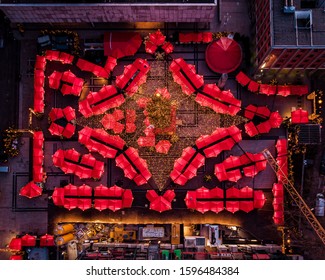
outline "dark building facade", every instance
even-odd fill
[[[297,0],[291,1],[257,0],[255,5],[256,19],[256,61],[259,69],[295,69],[312,70],[325,69],[325,1],[307,1]]]

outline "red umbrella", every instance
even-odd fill
[[[164,198],[165,197],[159,196],[154,200],[154,201],[150,203],[150,209],[153,210],[160,212],[160,213],[164,211],[170,210],[172,207],[171,208],[171,203]]]
[[[53,89],[58,89],[60,86],[61,82],[62,74],[61,72],[53,71],[53,72],[49,77],[48,75],[49,83],[49,87]]]
[[[78,196],[78,187],[70,183],[71,184],[66,185],[64,188],[64,195],[67,196]]]
[[[64,204],[64,198],[65,192],[64,188],[55,188],[53,193],[52,196],[53,203],[57,206],[63,206]]]
[[[247,186],[244,187],[239,190],[239,197],[242,198],[253,198],[253,189]]]
[[[115,185],[109,188],[108,189],[108,193],[107,195],[111,197],[120,197],[118,198],[122,197],[123,192],[124,190],[122,188]]]
[[[209,201],[197,201],[195,209],[196,210],[204,214],[205,212],[210,211],[211,207],[211,202]]]
[[[124,208],[128,208],[132,206],[133,199],[134,201],[133,195],[131,190],[128,189],[124,191],[122,197],[122,207]]]
[[[238,198],[240,197],[240,193],[239,189],[235,188],[236,187],[232,187],[226,190],[226,197],[229,198]]]
[[[168,153],[170,148],[173,145],[169,142],[171,141],[165,140],[160,140],[155,146],[155,148],[156,152],[166,154]]]
[[[22,239],[20,238],[12,238],[9,244],[9,249],[13,250],[18,251],[22,250]]]
[[[94,199],[94,208],[100,211],[107,209],[109,205],[109,201],[106,199]]]
[[[225,37],[220,38],[220,39],[209,44],[207,48],[205,53],[206,61],[210,69],[218,73],[228,73],[232,72],[238,68],[241,63],[242,59],[242,51],[240,46],[237,42],[232,39]]]
[[[50,246],[55,246],[54,240],[54,236],[52,235],[46,234],[40,237],[40,245],[41,247]]]
[[[210,191],[210,190],[204,187],[199,187],[201,188],[196,189],[196,197],[200,199],[201,197],[201,199],[204,198],[211,198]]]
[[[196,199],[196,192],[194,191],[187,191],[187,192],[186,196],[184,200],[186,204],[187,208],[191,209],[195,209],[196,207],[197,200]]]
[[[69,210],[71,210],[77,208],[78,204],[78,200],[75,198],[65,198],[64,201],[64,206],[63,204],[64,208],[65,208]]]
[[[114,58],[121,58],[127,56],[131,56],[135,54],[138,50],[142,44],[142,40],[141,35],[137,32],[106,32],[104,35],[104,55],[106,56],[110,56]]]
[[[166,36],[164,36],[160,30],[155,31],[157,32],[151,33],[149,34],[149,38],[150,42],[157,46],[158,46],[162,45],[165,41]]]
[[[163,196],[167,201],[172,202],[172,201],[175,197],[175,194],[174,190],[167,190],[163,195]]]
[[[211,201],[210,204],[210,210],[216,213],[218,213],[224,210],[224,205],[223,201]]]
[[[226,210],[233,213],[237,212],[239,209],[239,201],[226,201]]]
[[[42,193],[42,188],[40,187],[32,181],[20,189],[19,195],[24,196],[30,198],[32,198],[40,196]]]
[[[158,195],[155,190],[147,190],[146,197],[150,202],[153,202],[158,196]]]
[[[107,199],[108,203],[108,209],[112,210],[114,212],[121,209],[122,207],[122,200],[109,199],[108,201]]]
[[[210,190],[210,194],[211,198],[223,198],[224,194],[224,193],[223,189],[222,189],[218,187],[211,189]]]
[[[101,184],[102,185],[100,185],[96,187],[95,188],[94,193],[95,197],[106,196],[108,196],[109,192],[109,188]]]
[[[89,186],[85,184],[84,184],[80,186],[79,185],[77,192],[78,190],[78,196],[91,196],[92,194],[92,188]]]
[[[9,259],[10,260],[23,260],[23,255],[16,254],[18,255],[11,255]]]
[[[282,123],[283,119],[281,115],[276,111],[277,112],[272,112],[270,116],[270,119],[269,120],[272,128],[276,128],[280,127],[280,126]]]
[[[28,247],[32,247],[36,245],[36,237],[28,234],[24,235],[21,239],[22,241],[22,245],[24,248],[24,246]]]
[[[243,211],[248,213],[249,212],[253,210],[254,208],[254,202],[252,201],[240,201],[239,204],[239,209]]]
[[[91,201],[90,197],[89,199],[78,199],[77,203],[77,207],[82,210],[83,210],[83,211],[88,209],[92,207]]]
[[[283,197],[284,195],[284,191],[283,184],[279,183],[274,183],[273,186],[272,190],[274,197]]]
[[[258,191],[254,191],[254,208],[262,208],[264,206],[266,199],[264,194],[263,191],[257,190]]]
[[[49,117],[52,122],[56,120],[64,117],[64,113],[62,109],[60,108],[52,108],[49,114]]]
[[[300,108],[296,110],[291,112],[291,122],[294,124],[304,123],[308,123],[309,121],[308,115],[308,111],[304,110]]]

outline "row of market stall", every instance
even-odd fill
[[[91,208],[96,209],[100,211],[108,209],[115,212],[124,208],[130,208],[134,199],[131,189],[124,189],[115,185],[111,187],[100,185],[93,188],[85,184],[78,186],[68,184],[62,188],[56,187],[52,195],[53,202],[56,206],[60,206],[70,210],[78,208],[84,211]],[[216,213],[226,210],[234,213],[240,210],[245,212],[249,212],[255,209],[262,208],[266,200],[264,193],[260,190],[254,190],[247,186],[240,189],[233,187],[227,189],[223,189],[218,187],[212,189],[208,189],[204,187],[200,187],[194,191],[187,191],[185,201],[187,208],[204,213],[208,211],[212,211]],[[146,197],[150,204],[149,209],[154,211],[161,212],[167,211],[172,209],[172,203],[175,197],[175,190],[168,190],[160,195],[154,190],[147,190]]]

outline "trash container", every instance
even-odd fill
[[[162,260],[169,260],[169,250],[162,250]]]
[[[174,252],[174,258],[177,260],[181,260],[181,253],[182,253],[180,249],[175,249]]]

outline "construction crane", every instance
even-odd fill
[[[284,187],[305,217],[312,227],[323,243],[325,246],[325,231],[323,227],[310,209],[304,200],[300,195],[294,186],[290,181],[287,176],[277,163],[275,159],[272,155],[270,151],[266,149],[261,152],[275,173],[280,172],[284,179],[283,182]]]

